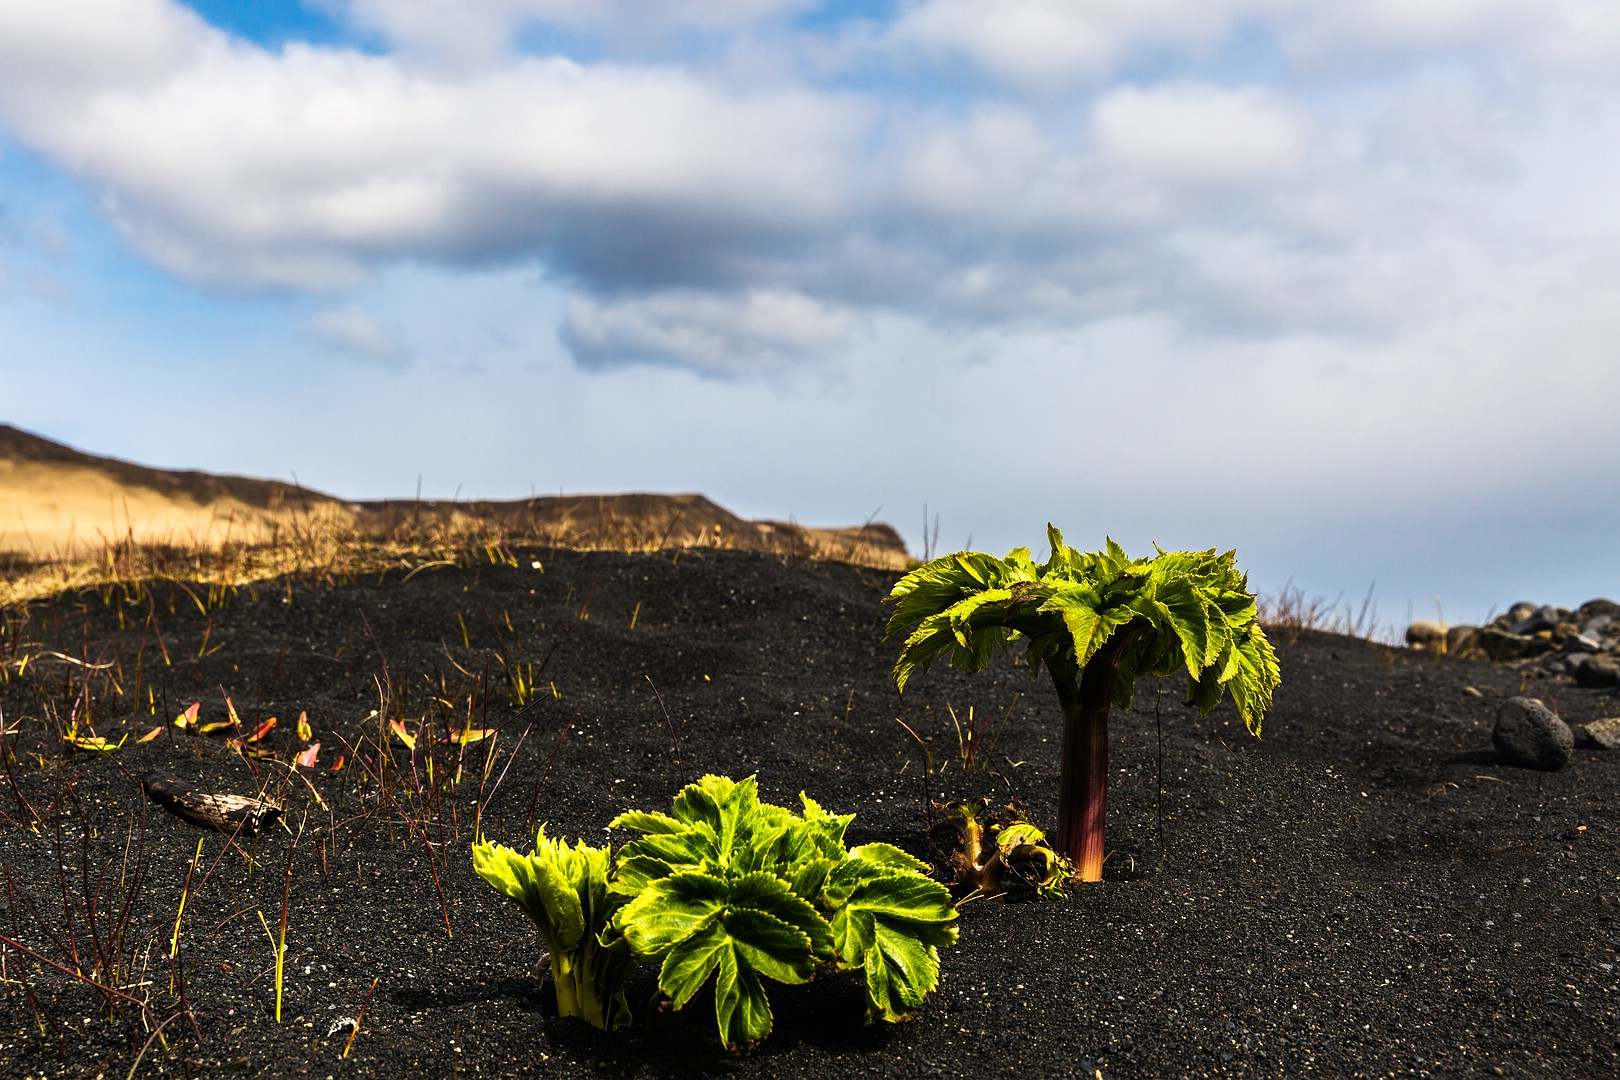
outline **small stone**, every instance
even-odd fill
[[[1552,632],[1560,623],[1567,622],[1570,614],[1567,610],[1548,605],[1544,605],[1506,629],[1511,633],[1523,635],[1539,633],[1543,631]]]
[[[1499,711],[1493,732],[1493,743],[1500,756],[1509,763],[1547,770],[1554,770],[1566,765],[1573,752],[1574,742],[1573,733],[1567,724],[1550,710],[1538,698],[1514,697],[1504,701]]]
[[[1551,648],[1550,642],[1527,636],[1509,633],[1492,625],[1481,629],[1476,638],[1476,646],[1491,659],[1499,662],[1538,654]]]
[[[1620,659],[1600,654],[1588,654],[1582,656],[1571,672],[1578,686],[1590,688],[1601,688],[1610,687],[1620,684]]]
[[[1445,633],[1445,648],[1447,655],[1456,658],[1465,658],[1474,654],[1477,650],[1479,628],[1465,625],[1451,626]]]
[[[1417,620],[1410,624],[1405,631],[1405,640],[1410,647],[1435,650],[1444,646],[1448,629],[1445,624],[1434,620]]]
[[[1506,629],[1510,626],[1526,619],[1535,613],[1538,605],[1526,602],[1518,602],[1511,606],[1507,611],[1495,619],[1492,624],[1500,629]]]
[[[1620,751],[1620,717],[1610,717],[1585,724],[1582,728],[1588,744],[1609,751]]]
[[[1578,632],[1566,636],[1561,644],[1566,651],[1591,653],[1602,651],[1602,641]]]

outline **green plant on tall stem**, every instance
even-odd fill
[[[1235,552],[1157,552],[1153,558],[1131,559],[1110,538],[1102,552],[1083,553],[1064,544],[1060,531],[1049,525],[1050,558],[1039,565],[1022,546],[1001,559],[979,552],[963,552],[936,559],[906,574],[887,598],[896,605],[887,630],[890,638],[909,630],[893,673],[900,691],[940,655],[962,671],[978,671],[1015,642],[1025,642],[1031,671],[1048,670],[1063,714],[1057,829],[1057,849],[1075,863],[1080,881],[1100,881],[1104,857],[1107,769],[1107,721],[1112,705],[1130,706],[1137,677],[1188,671],[1188,702],[1207,714],[1229,693],[1242,719],[1256,737],[1280,676],[1276,656],[1259,625],[1254,598],[1235,564]]]

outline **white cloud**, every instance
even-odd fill
[[[0,5],[0,57],[4,58],[5,77],[0,80],[0,109],[11,114],[31,108],[48,113],[61,95],[79,99],[102,91],[119,92],[160,83],[176,68],[221,36],[185,7],[168,0],[77,0],[70,4],[16,2]]]
[[[964,117],[921,117],[906,132],[895,156],[905,199],[934,215],[968,221],[976,217],[1006,222],[1013,207],[1028,204],[1032,188],[1048,176],[1062,152],[1030,110],[999,103],[979,106]]]
[[[562,337],[580,361],[590,367],[608,367],[639,363],[684,366],[708,376],[728,377],[780,370],[799,360],[814,358],[848,342],[852,326],[851,314],[797,293],[759,289],[734,298],[682,290],[640,297],[599,302],[585,297],[571,297]]]
[[[1430,0],[1424,3],[1404,3],[1399,0],[1364,0],[1354,4],[1303,4],[1281,25],[1284,39],[1291,51],[1317,61],[1336,62],[1359,54],[1419,51],[1433,47],[1454,48],[1488,42],[1512,30],[1527,28],[1551,16],[1557,19],[1558,0],[1527,3],[1522,0]]]
[[[1147,46],[1172,46],[1197,52],[1217,45],[1238,18],[1251,11],[1280,5],[1262,0],[1137,0],[1131,3],[1079,3],[1074,0],[1003,0],[994,4],[974,0],[927,0],[909,7],[890,30],[889,38],[895,45],[919,47],[950,60],[963,57],[999,80],[1050,91],[1106,76],[1134,50]]]
[[[1436,282],[1465,281],[1562,236],[1620,232],[1596,196],[1620,180],[1615,154],[1580,129],[1613,131],[1616,110],[1600,58],[1620,19],[1583,0],[1441,0],[1427,7],[1251,0],[1153,0],[1135,5],[925,0],[864,31],[845,54],[823,36],[813,76],[793,61],[798,0],[726,0],[678,6],[643,0],[330,0],[391,45],[383,55],[293,44],[271,51],[215,31],[173,0],[86,0],[85,5],[0,5],[0,128],[80,178],[136,250],[168,272],[206,287],[349,291],[324,301],[339,313],[377,273],[415,263],[459,272],[533,266],[574,296],[560,331],[580,362],[595,367],[652,360],[728,377],[816,360],[846,347],[872,314],[895,313],[955,328],[1074,328],[1112,317],[1149,317],[1257,343],[1296,333],[1364,342],[1411,330],[1442,305]],[[598,36],[605,59],[588,62],[521,54],[518,37],[537,26]],[[1238,31],[1280,43],[1286,71],[1205,71]],[[689,62],[670,50],[685,32],[716,35],[740,53],[768,31],[780,66],[729,62],[726,47]],[[367,338],[351,314],[347,349],[376,362],[405,355]],[[1568,188],[1581,176],[1587,202],[1548,194]],[[407,323],[392,336],[421,347]],[[662,41],[656,60],[635,42]]]
[[[1429,0],[1420,4],[1394,0],[1345,0],[1335,3],[1297,3],[1275,24],[1279,38],[1295,59],[1313,66],[1342,69],[1370,61],[1387,66],[1394,62],[1421,64],[1435,57],[1490,68],[1527,67],[1568,74],[1572,64],[1597,70],[1620,59],[1620,8],[1600,0]]]
[[[1146,88],[1125,85],[1102,96],[1095,104],[1093,122],[1098,147],[1104,158],[1148,179],[1192,186],[1237,184],[1272,180],[1294,172],[1305,161],[1311,129],[1301,110],[1279,99],[1272,91],[1258,87],[1230,88],[1186,82]]]
[[[374,365],[397,371],[410,366],[412,359],[411,351],[390,331],[357,306],[349,305],[319,311],[308,320],[308,328],[314,336],[350,359],[363,364]]]
[[[725,261],[729,249],[784,242],[837,209],[848,181],[847,144],[860,136],[861,114],[848,103],[794,90],[745,97],[673,68],[582,67],[563,60],[519,59],[488,73],[460,78],[415,71],[397,59],[292,45],[277,55],[211,38],[157,86],[142,82],[118,92],[63,93],[41,103],[21,94],[0,117],[40,149],[102,186],[107,211],[141,251],[173,272],[202,281],[322,288],[350,283],[375,261],[416,256],[473,261],[544,255],[564,273],[664,276],[691,262]],[[0,67],[9,52],[0,35]]]

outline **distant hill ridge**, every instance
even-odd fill
[[[140,489],[201,507],[227,498],[261,510],[282,510],[288,503],[339,504],[340,499],[284,482],[187,470],[168,470],[152,468],[114,458],[89,454],[0,422],[0,469],[26,467],[40,475],[68,476],[79,470],[96,474],[124,488]],[[13,492],[0,471],[0,497],[11,497]]]
[[[186,470],[163,470],[87,453],[9,425],[0,423],[0,550],[28,558],[73,557],[131,538],[140,543],[215,546],[227,542],[266,542],[290,527],[322,522],[377,537],[434,524],[464,527],[490,523],[513,535],[562,546],[649,549],[670,547],[721,546],[835,559],[890,569],[905,569],[908,557],[903,540],[892,526],[873,522],[845,528],[810,528],[791,522],[746,520],[698,494],[559,495],[509,501],[378,500],[352,502],[285,482]]]

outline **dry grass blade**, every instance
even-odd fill
[[[1307,598],[1301,589],[1290,579],[1277,593],[1258,597],[1259,618],[1267,633],[1291,643],[1297,643],[1305,633],[1313,631],[1332,633],[1387,644],[1397,644],[1395,627],[1379,625],[1373,584],[1369,588],[1359,608],[1353,607],[1341,595],[1331,602],[1319,597]]]

